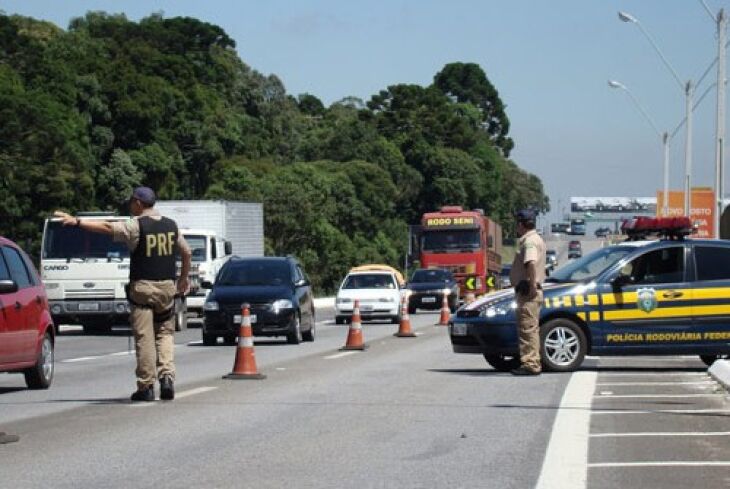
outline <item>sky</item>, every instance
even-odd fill
[[[702,2],[714,13],[730,7],[728,0],[371,0],[210,0],[202,1],[0,0],[0,11],[48,20],[65,29],[71,19],[92,10],[123,14],[135,21],[155,12],[167,17],[190,16],[221,26],[236,42],[239,57],[256,71],[279,76],[290,94],[312,93],[328,105],[350,95],[366,100],[388,86],[404,82],[426,86],[447,62],[472,62],[481,65],[505,104],[516,146],[511,157],[519,166],[541,178],[553,210],[547,217],[557,220],[561,209],[568,209],[571,196],[653,196],[663,185],[663,157],[661,140],[625,91],[609,88],[607,79],[620,80],[631,92],[660,130],[672,133],[685,117],[685,93],[637,25],[619,21],[618,10],[632,14],[653,38],[680,79],[697,81],[717,56],[717,27]],[[692,186],[714,186],[715,157],[716,75],[714,68],[696,91],[698,99],[707,88],[711,89],[694,111]],[[670,145],[670,189],[683,189],[686,132],[680,128]]]

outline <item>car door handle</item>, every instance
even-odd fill
[[[671,290],[673,291],[667,291],[662,294],[662,297],[668,299],[673,299],[681,297],[684,295],[683,292],[679,291]]]

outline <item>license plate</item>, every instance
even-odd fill
[[[452,326],[452,335],[455,336],[466,336],[467,334],[467,324],[459,323],[454,323]]]
[[[361,308],[364,311],[371,311],[373,310],[373,306],[371,305],[362,305]]]
[[[234,324],[241,324],[242,322],[242,315],[235,315],[234,318]],[[251,324],[256,323],[257,319],[257,316],[255,315],[251,315],[249,316],[250,318]]]
[[[436,302],[436,298],[434,297],[424,297],[421,299],[422,303],[434,303]]]
[[[99,311],[99,304],[97,303],[79,303],[78,310],[81,311]]]

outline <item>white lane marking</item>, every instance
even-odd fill
[[[642,437],[665,436],[677,437],[688,436],[730,436],[730,432],[635,432],[631,433],[601,433],[591,434],[590,437],[595,438],[627,437]]]
[[[720,414],[730,414],[730,410],[716,409],[685,409],[683,410],[679,409],[673,410],[668,409],[664,410],[595,410],[591,413],[594,415],[615,415],[638,414],[701,414],[705,413]]]
[[[123,351],[110,354],[108,355],[111,356],[120,356],[131,355],[135,354],[134,350],[126,350],[128,351]]]
[[[325,359],[335,359],[339,358],[358,353],[358,351],[345,351],[347,352],[343,352],[323,357]]]
[[[209,386],[202,387],[196,388],[176,394],[176,399],[184,398],[203,393],[212,391],[217,389],[219,387]]]
[[[580,371],[573,373],[564,393],[553,427],[536,489],[566,489],[585,488],[587,483],[588,439],[590,425],[591,405],[597,374],[590,371]]]
[[[653,467],[676,466],[695,466],[699,467],[706,466],[730,466],[730,461],[669,461],[665,462],[659,461],[654,462],[631,462],[623,463],[619,462],[615,463],[594,463],[588,464],[588,468],[605,468],[628,467]]]
[[[632,376],[630,377],[639,376],[660,376],[664,377],[687,376],[700,376],[707,377],[707,372],[676,372],[668,371],[666,372],[599,372],[601,377],[608,376],[606,377],[619,376]]]
[[[101,358],[103,357],[101,356],[88,356],[86,357],[81,357],[63,360],[61,360],[61,363],[71,363],[87,361],[96,359]]]
[[[596,386],[660,386],[683,385],[692,385],[713,386],[718,384],[712,380],[705,380],[707,381],[689,382],[682,381],[672,382],[619,382],[597,383]]]
[[[674,395],[664,394],[656,394],[634,395],[611,395],[610,397],[613,399],[624,398],[622,399],[637,398],[683,398],[712,397],[725,396],[725,393],[716,393],[712,394],[678,394]],[[595,398],[607,397],[609,396],[596,395]]]

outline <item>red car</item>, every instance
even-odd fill
[[[51,385],[54,372],[54,354],[55,332],[49,310],[45,289],[34,266],[26,254],[13,242],[0,236],[0,324],[0,372],[8,372],[23,373],[28,387],[32,389],[46,389]]]

